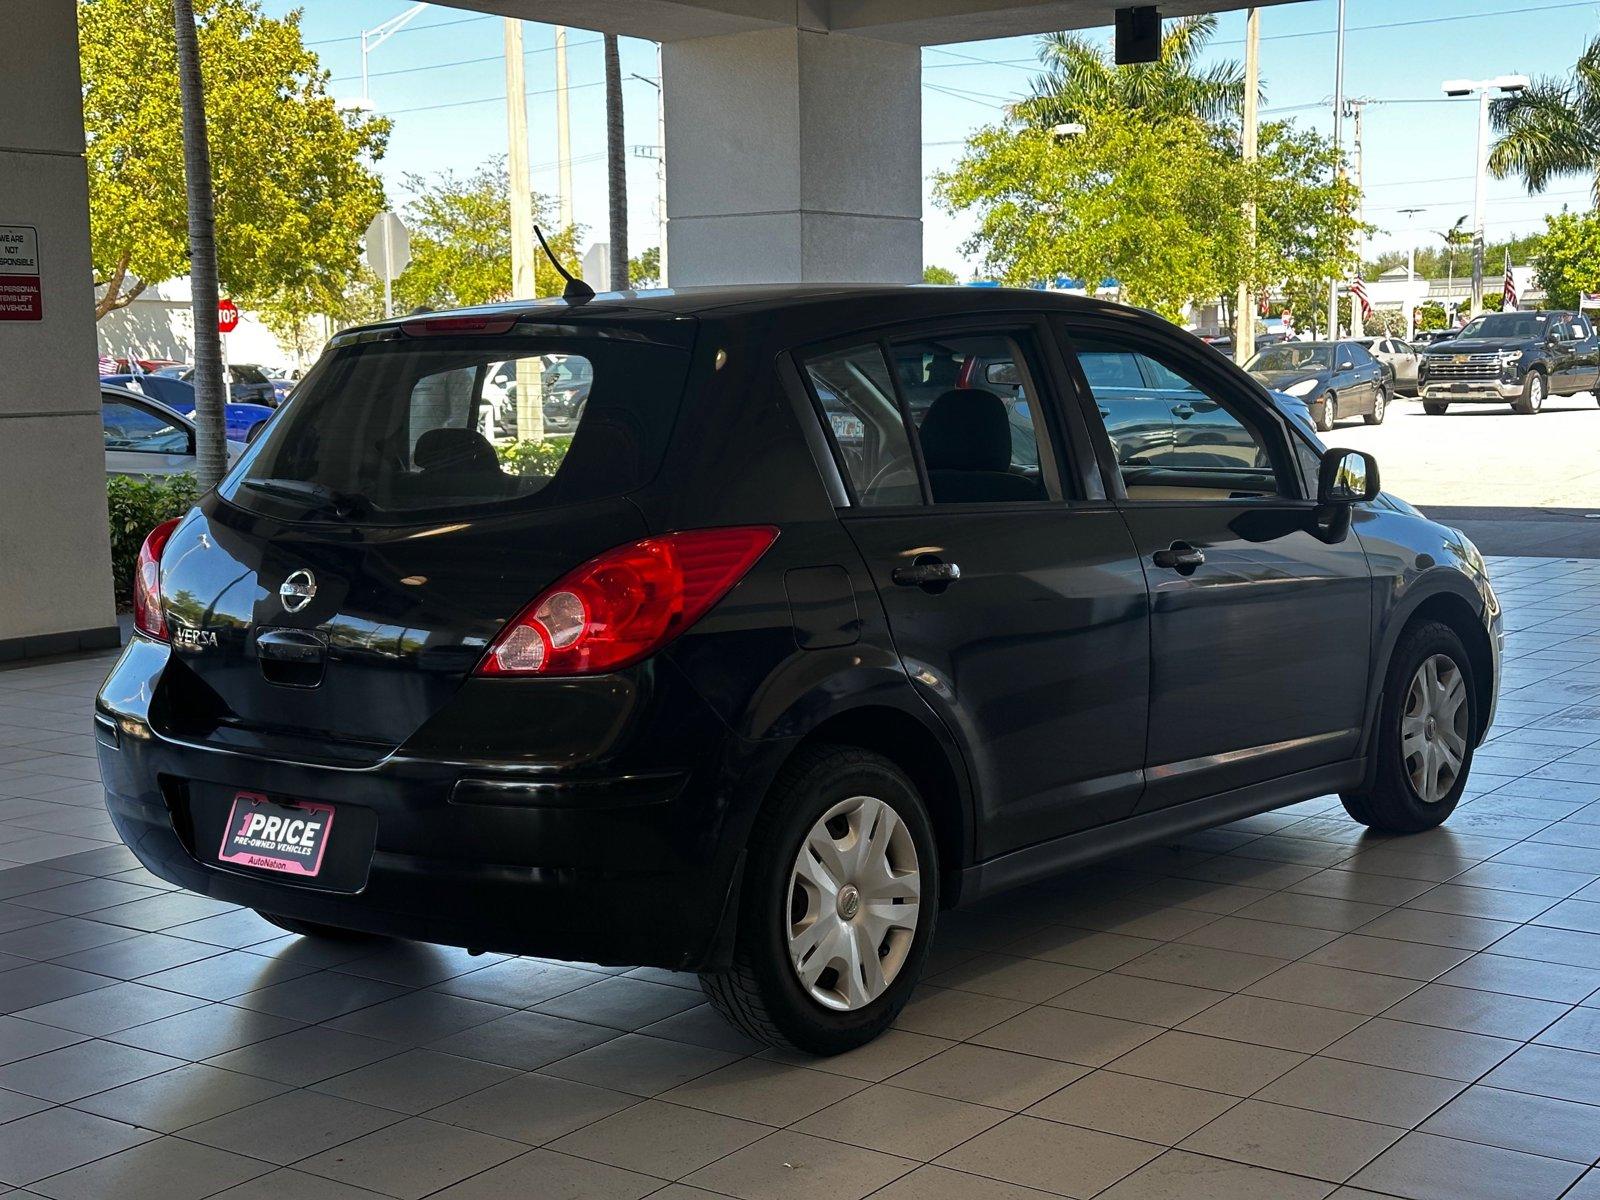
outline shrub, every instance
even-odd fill
[[[150,530],[165,520],[182,515],[196,502],[199,490],[196,480],[189,474],[143,478],[108,476],[107,494],[114,589],[118,608],[131,606],[133,577],[140,547]]]
[[[512,474],[553,476],[564,458],[572,441],[571,435],[549,437],[543,440],[527,440],[505,444],[498,447],[497,451],[501,464]]]

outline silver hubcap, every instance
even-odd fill
[[[1456,662],[1444,655],[1435,655],[1422,662],[1409,687],[1401,725],[1401,754],[1413,788],[1421,800],[1431,804],[1443,801],[1458,781],[1466,755],[1470,713],[1465,680]]]
[[[1529,384],[1529,394],[1530,404],[1536,409],[1541,406],[1543,395],[1542,377],[1536,373],[1531,376]]]
[[[1374,414],[1376,418],[1381,418],[1384,412],[1386,397],[1383,389],[1379,388],[1376,393],[1374,401]]]
[[[833,1010],[852,1011],[872,1003],[894,980],[907,960],[917,927],[920,898],[920,873],[915,844],[907,827],[891,806],[871,796],[855,796],[835,804],[816,822],[802,843],[791,874],[787,934],[791,960],[799,981],[813,999]]]
[[[1325,398],[1323,402],[1323,416],[1324,424],[1330,427],[1334,424],[1335,418],[1335,409],[1333,400],[1330,398]]]

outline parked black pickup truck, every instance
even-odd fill
[[[1469,322],[1456,337],[1426,349],[1419,364],[1419,394],[1429,415],[1443,414],[1452,403],[1509,403],[1515,413],[1539,413],[1546,395],[1567,396],[1600,388],[1600,342],[1587,316],[1568,311],[1486,313]]]

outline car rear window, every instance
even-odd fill
[[[688,351],[639,339],[590,335],[556,337],[511,335],[410,338],[364,342],[334,350],[288,401],[220,490],[225,499],[249,508],[302,520],[328,517],[376,523],[406,523],[469,509],[495,509],[579,502],[622,493],[648,482],[659,466],[682,393],[689,360]]]

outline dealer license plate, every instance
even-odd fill
[[[331,805],[313,802],[277,803],[260,794],[240,792],[235,797],[218,856],[221,862],[313,878],[319,872],[335,812]]]

